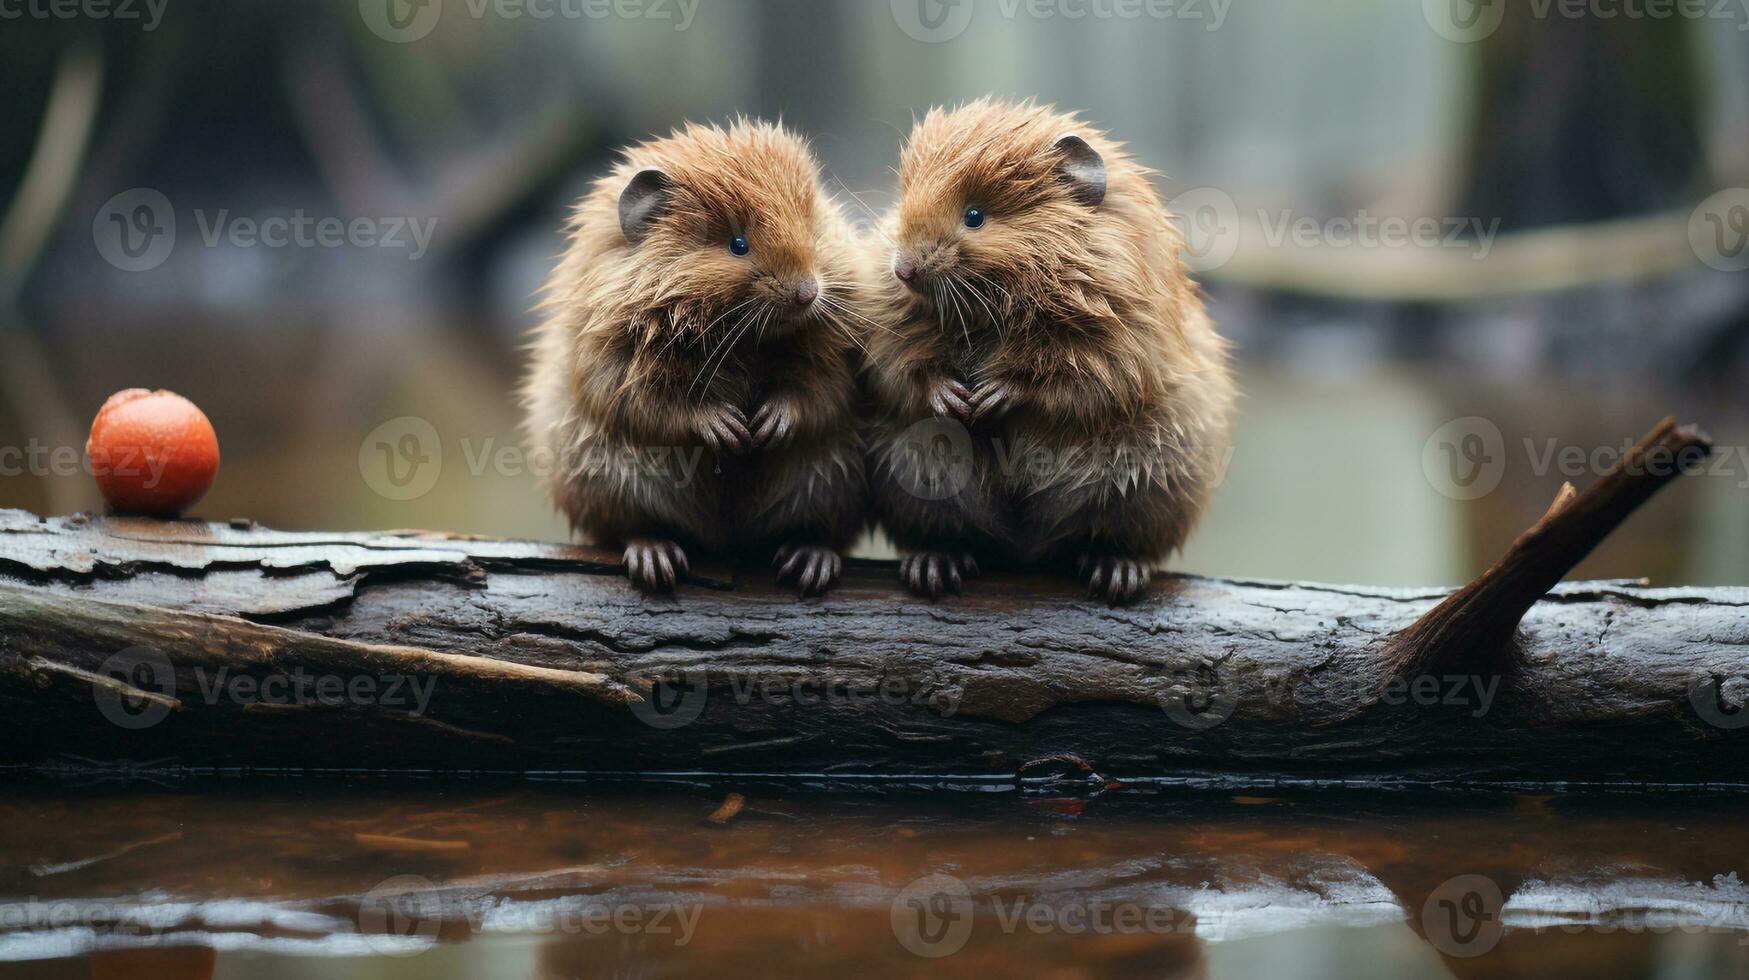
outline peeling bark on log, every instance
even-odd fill
[[[1485,677],[1413,678],[1381,687],[1386,644],[1450,593],[1167,576],[1141,604],[1117,611],[1086,600],[1066,581],[995,576],[964,598],[932,605],[900,593],[890,565],[853,564],[843,588],[822,600],[798,601],[761,570],[715,569],[671,599],[642,598],[619,576],[616,557],[592,549],[422,533],[294,534],[241,525],[0,515],[0,756],[26,764],[66,758],[157,760],[166,765],[453,770],[773,773],[848,778],[1034,777],[1078,781],[1525,783],[1600,782],[1749,787],[1742,705],[1749,676],[1749,589],[1651,589],[1625,582],[1567,584],[1531,608],[1517,635],[1521,675],[1492,688]]]

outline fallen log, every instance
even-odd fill
[[[704,568],[673,598],[643,598],[624,581],[616,556],[589,548],[412,532],[356,534],[285,533],[254,526],[0,513],[0,759],[32,765],[71,757],[193,767],[775,774],[841,781],[888,779],[1121,783],[1495,784],[1619,783],[1749,788],[1749,588],[1652,589],[1635,582],[1575,583],[1542,592],[1675,471],[1632,466],[1633,457],[1582,495],[1570,490],[1495,569],[1459,593],[1166,576],[1140,604],[1116,610],[1089,601],[1068,582],[1022,575],[992,575],[963,598],[933,604],[901,594],[889,564],[853,562],[842,588],[824,599],[799,601],[761,568]],[[1641,444],[1706,452],[1705,436],[1666,421]]]

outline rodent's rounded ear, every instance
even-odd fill
[[[637,246],[646,236],[652,222],[665,211],[671,180],[659,169],[645,169],[634,175],[622,193],[618,206],[619,218],[623,234],[629,243]]]
[[[1058,167],[1061,178],[1070,184],[1078,200],[1090,207],[1097,208],[1104,200],[1107,188],[1107,175],[1105,163],[1101,155],[1082,138],[1072,133],[1059,138],[1054,147],[1064,157]]]

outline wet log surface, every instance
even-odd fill
[[[1166,782],[1526,783],[1749,784],[1743,705],[1749,674],[1749,589],[1650,589],[1622,582],[1565,584],[1531,609],[1515,637],[1521,670],[1507,676],[1385,678],[1383,648],[1450,593],[1167,576],[1139,605],[1115,610],[1087,600],[1067,581],[1007,576],[981,579],[965,598],[932,604],[902,594],[889,565],[854,565],[843,587],[822,600],[799,601],[761,569],[709,568],[671,599],[640,597],[619,574],[616,557],[586,548],[419,533],[309,535],[235,524],[41,517],[0,511],[0,751],[10,762],[118,758],[173,767],[772,773],[823,779],[979,777],[1088,784]]]

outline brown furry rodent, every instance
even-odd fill
[[[1077,566],[1094,594],[1117,604],[1141,594],[1158,564],[1182,544],[1206,504],[1224,466],[1234,392],[1224,348],[1181,261],[1182,241],[1150,184],[1151,173],[1107,136],[1046,105],[983,100],[955,109],[934,109],[915,127],[902,152],[899,205],[885,225],[893,270],[873,315],[884,326],[869,333],[868,383],[877,410],[869,431],[873,512],[902,550],[901,577],[912,592],[931,597],[958,590],[982,557]],[[923,441],[947,438],[971,463],[940,491],[942,473]]]
[[[557,505],[595,544],[624,549],[627,575],[646,592],[668,592],[688,570],[688,552],[777,554],[778,574],[805,595],[823,593],[839,579],[842,551],[861,528],[867,503],[863,455],[854,422],[856,334],[847,325],[869,289],[855,232],[821,184],[818,165],[803,140],[779,126],[743,119],[727,127],[692,125],[624,151],[624,160],[580,202],[569,225],[569,246],[550,280],[525,391],[529,440],[556,461],[546,484]]]

